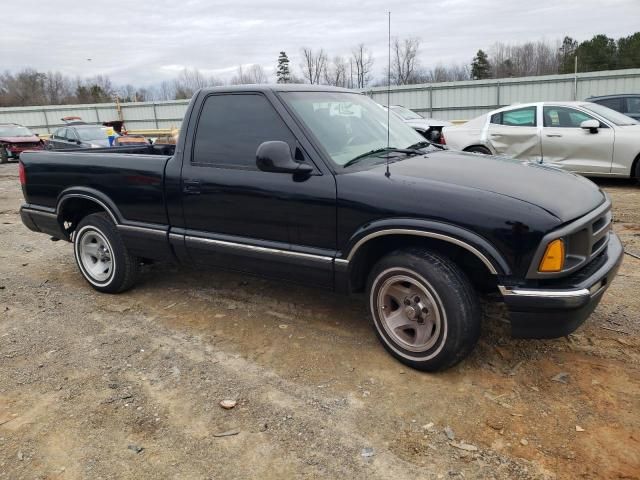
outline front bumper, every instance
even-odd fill
[[[28,147],[14,146],[6,148],[8,158],[19,159],[20,155],[24,152],[29,151],[34,151],[43,150],[43,146],[41,145],[36,147],[32,146]]]
[[[555,338],[567,335],[579,327],[595,309],[617,272],[622,262],[623,246],[615,233],[611,232],[607,248],[603,259],[595,269],[587,275],[577,275],[574,284],[560,288],[541,288],[499,287],[510,313],[512,336],[519,338]]]

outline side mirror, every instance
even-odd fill
[[[592,119],[590,120],[586,120],[581,123],[580,126],[582,129],[586,129],[590,130],[591,133],[597,133],[600,126],[600,124],[598,120]]]
[[[311,166],[307,164],[295,161],[292,156],[289,145],[285,142],[281,141],[267,141],[259,145],[256,154],[256,164],[259,170],[267,172],[301,174],[309,174],[314,170]]]

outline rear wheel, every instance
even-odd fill
[[[373,269],[368,280],[368,291],[371,315],[377,336],[389,353],[408,366],[421,370],[434,371],[448,368],[462,360],[474,347],[479,336],[481,317],[479,302],[475,291],[464,273],[445,256],[423,249],[415,248],[391,253],[380,260]]]
[[[483,146],[477,145],[478,146],[473,146],[466,149],[464,150],[467,152],[475,153],[479,153],[487,155],[491,155],[491,151],[487,148]]]
[[[87,282],[96,290],[107,293],[119,293],[131,288],[135,283],[139,267],[138,259],[129,253],[115,225],[105,213],[94,213],[82,219],[78,225],[73,238],[75,259],[79,269]]]

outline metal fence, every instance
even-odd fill
[[[559,75],[490,80],[464,81],[391,87],[389,104],[399,104],[432,117],[448,120],[469,119],[496,108],[518,102],[585,99],[589,96],[620,93],[640,93],[640,69],[622,70]],[[93,123],[123,119],[130,130],[145,129],[159,129],[179,127],[188,105],[188,99],[175,101],[96,104],[84,105],[24,107],[14,107],[0,108],[0,123],[11,122],[27,126],[39,133],[50,133],[63,123],[61,118],[67,116],[81,116],[86,122]],[[387,90],[385,86],[362,90],[381,104],[387,104]]]
[[[27,107],[14,107],[0,108],[0,123],[9,122],[24,125],[39,133],[51,133],[58,127],[64,124],[61,118],[71,116],[79,116],[87,123],[99,123],[123,119],[128,129],[133,130],[156,129],[166,129],[180,126],[190,100],[177,100],[158,102],[108,103],[80,105]]]
[[[595,72],[562,75],[556,75],[489,80],[438,83],[392,87],[388,102],[386,86],[362,90],[381,104],[402,105],[425,115],[446,120],[470,119],[494,109],[515,103],[543,101],[560,101],[583,100],[591,96],[624,93],[640,93],[640,69],[628,69],[624,70]]]

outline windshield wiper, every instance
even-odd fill
[[[425,153],[415,148],[403,148],[387,147],[383,147],[366,152],[353,158],[343,165],[343,168],[346,168],[356,163],[365,158],[379,153],[388,152],[392,152],[403,153],[409,155],[422,155]]]

